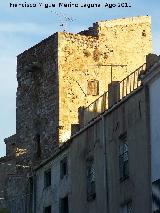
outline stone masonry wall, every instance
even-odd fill
[[[44,158],[49,157],[54,147],[57,146],[59,141],[63,142],[70,137],[71,131],[71,124],[78,124],[78,108],[81,106],[87,106],[106,91],[111,80],[117,81],[121,80],[145,62],[145,56],[151,52],[151,38],[150,17],[135,17],[137,18],[121,19],[96,23],[88,30],[78,34],[64,33],[56,33],[18,56],[17,61],[17,78],[18,82],[17,95],[16,128],[16,136],[6,139],[7,149],[7,155],[12,154],[14,149],[12,145],[16,144],[16,163],[24,168],[26,163],[29,167],[31,162],[38,163]],[[11,184],[8,188],[8,196],[10,191],[15,195],[16,191],[14,185],[18,186],[19,193],[25,194],[26,193],[22,186],[26,186],[25,174],[23,178],[21,176],[24,172],[19,171],[20,175],[12,179]],[[0,159],[1,164],[0,168],[1,172],[0,179],[2,190],[3,192],[6,179],[9,173],[15,174],[15,160],[10,170],[6,169],[10,167],[4,168],[2,160]],[[98,82],[99,86],[97,94],[91,95],[88,90],[90,80]],[[111,78],[111,65],[128,65],[124,67],[118,66],[112,66],[112,79]],[[5,159],[9,167],[10,160]],[[15,209],[19,204],[19,200],[17,203]]]
[[[1,200],[0,204],[0,208],[6,207],[4,206],[5,202],[5,198],[4,200],[5,196],[6,184],[6,180],[9,174],[12,174],[16,172],[16,163],[14,158],[8,157],[2,157],[4,158],[0,158],[0,202]]]
[[[93,25],[94,27],[87,31],[81,32],[80,34],[62,33],[58,34],[58,50],[59,90],[59,94],[60,100],[59,105],[60,113],[59,111],[60,131],[60,141],[62,142],[69,138],[71,131],[70,125],[74,123],[78,123],[78,116],[77,111],[80,106],[87,106],[106,91],[108,90],[108,85],[111,81],[111,66],[112,64],[112,80],[116,81],[120,81],[140,66],[145,63],[146,55],[152,51],[151,26],[151,22],[150,17],[135,17],[133,18],[121,19],[99,22]],[[99,80],[99,93],[97,96],[87,95],[87,85],[89,80]],[[118,65],[126,65],[123,67]],[[90,32],[91,36],[88,36]],[[95,29],[95,32],[92,30]]]
[[[18,82],[17,97],[16,138],[16,155],[21,162],[22,160],[28,164],[28,159],[35,162],[47,157],[57,143],[66,141],[71,135],[71,124],[78,124],[78,108],[82,106],[87,106],[106,91],[108,90],[108,85],[113,80],[121,80],[145,62],[145,56],[150,53],[152,44],[151,37],[150,17],[135,17],[133,18],[121,19],[101,22],[97,22],[87,30],[77,34],[73,34],[64,32],[55,34],[46,39],[18,56],[17,61],[17,78]],[[97,93],[91,94],[89,90],[92,82],[97,84]],[[8,152],[10,152],[10,147],[8,142]]]
[[[58,61],[57,56],[57,34],[55,34],[18,56],[17,65],[17,78],[18,82],[17,97],[17,115],[16,119],[17,125],[16,129],[17,133],[17,142],[19,151],[19,155],[21,155],[21,160],[24,154],[24,161],[27,153],[27,158],[35,161],[42,157],[43,158],[47,156],[57,142],[58,111],[58,80],[57,65]]]
[[[109,49],[111,53],[108,53],[108,59],[100,58],[102,59],[101,63],[106,64],[110,63],[111,64],[127,65],[127,70],[124,69],[121,73],[117,68],[113,69],[113,81],[121,80],[132,72],[146,62],[146,55],[152,52],[152,46],[151,23],[151,18],[147,16],[136,17],[125,19],[121,19],[113,20],[105,22],[99,22],[99,34],[101,41],[99,45],[100,52]]]
[[[15,174],[16,175],[11,174],[13,175],[9,175],[6,182],[6,193],[5,197],[7,205],[7,209],[8,209],[10,213],[29,213],[31,208],[31,204],[32,194],[28,193],[29,184],[28,181],[28,177],[27,179],[25,175],[21,175]]]
[[[17,139],[16,134],[11,136],[10,137],[5,139],[4,141],[6,145],[6,156],[15,156],[16,152],[16,143]]]

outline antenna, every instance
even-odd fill
[[[68,17],[67,15],[60,12],[54,11],[50,11],[56,14],[56,16],[58,16],[60,24],[59,25],[63,30],[65,32],[67,31],[68,23],[70,22],[74,22],[72,21],[77,20],[72,18],[73,17]]]

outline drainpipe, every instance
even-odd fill
[[[105,133],[105,128],[106,130],[105,125],[104,117],[103,115],[101,116],[102,120],[102,139],[104,150],[104,185],[106,198],[105,201],[105,211],[108,213],[109,213],[109,194],[108,179],[108,175],[107,168],[108,170],[107,165],[108,165],[107,160],[107,152],[106,148]]]

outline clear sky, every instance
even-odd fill
[[[28,0],[24,1],[20,0],[0,0],[0,156],[5,156],[5,146],[3,139],[15,133],[16,123],[16,89],[17,85],[16,78],[16,56],[20,53],[57,31],[63,31],[64,29],[71,32],[78,32],[91,26],[93,22],[118,18],[125,17],[145,15],[150,15],[152,19],[153,47],[153,52],[159,54],[160,52],[160,11],[159,13],[160,5],[160,1],[156,0],[124,0],[112,0],[108,1],[102,0],[83,0],[85,1],[79,0],[61,0],[63,1],[55,0]],[[79,3],[79,6],[86,4],[97,3],[101,4],[101,7],[97,8],[71,7],[66,8],[62,7],[58,7],[58,3]],[[124,8],[117,8],[119,7],[112,8],[104,7],[106,3],[114,4],[127,2],[132,7]],[[18,3],[23,4],[24,2],[38,5],[37,7],[27,8],[20,6],[17,8],[10,7],[10,3],[14,4]],[[45,3],[46,5],[56,4],[56,7],[45,8]],[[68,17],[71,21],[66,21]],[[43,3],[40,7],[39,3]],[[59,26],[63,23],[63,27]]]

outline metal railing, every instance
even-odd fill
[[[141,81],[139,77],[142,71],[145,71],[146,67],[146,64],[144,64],[141,66],[121,81],[119,83],[119,95],[117,92],[117,101],[119,101],[121,100],[129,94],[136,89],[141,85]],[[94,118],[99,114],[103,112],[109,108],[108,99],[108,91],[107,91],[88,106],[85,108],[84,109],[84,124],[85,124]]]
[[[120,86],[120,100],[125,97],[140,86],[141,84],[141,82],[140,77],[139,79],[141,73],[146,70],[146,63],[145,63],[133,72],[130,74],[125,78],[121,81],[119,82]]]
[[[86,123],[95,117],[99,114],[107,109],[108,109],[108,91],[106,92],[93,102],[88,106],[85,108],[84,109],[84,123]]]

